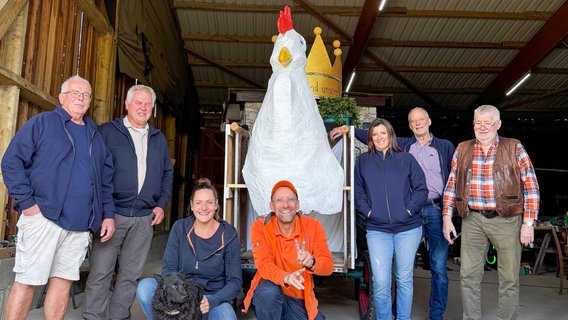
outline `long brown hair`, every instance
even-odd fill
[[[376,118],[370,125],[367,135],[367,144],[371,155],[375,153],[375,148],[372,137],[373,129],[379,125],[383,125],[386,127],[389,138],[389,151],[401,152],[401,150],[397,143],[396,135],[393,127],[389,121],[385,119],[381,118]]]

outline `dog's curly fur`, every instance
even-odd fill
[[[178,272],[174,272],[163,276],[160,274],[155,274],[158,285],[153,298],[152,307],[152,315],[154,320],[174,320],[185,319],[206,320],[208,316],[201,313],[200,308],[200,303],[203,297],[203,288],[193,281],[185,279],[184,273]]]

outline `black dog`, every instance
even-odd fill
[[[158,283],[158,286],[153,297],[152,308],[152,315],[154,320],[174,320],[185,319],[206,320],[208,316],[201,313],[200,308],[200,303],[203,297],[203,288],[193,281],[185,279],[184,273],[179,272],[173,272],[163,276],[159,274],[154,275]]]

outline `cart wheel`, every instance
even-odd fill
[[[358,293],[359,311],[360,319],[365,320],[376,319],[375,312],[374,299],[372,279],[372,273],[368,251],[364,251],[361,256],[362,268],[362,278],[356,281],[356,286]]]

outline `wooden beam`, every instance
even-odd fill
[[[458,18],[481,19],[504,20],[546,20],[553,14],[549,12],[536,11],[516,12],[495,12],[473,11],[422,10],[409,10],[405,7],[386,7],[380,15],[386,17],[396,17],[419,18],[429,17],[438,18]],[[282,5],[241,4],[237,5],[230,3],[208,3],[192,1],[173,1],[174,9],[187,10],[215,11],[228,12],[265,13],[277,13],[282,9]],[[346,6],[314,6],[312,7],[322,14],[328,15],[351,16],[361,16],[362,7]],[[310,11],[301,6],[290,6],[292,12],[305,12]]]
[[[496,49],[522,49],[526,44],[526,42],[518,41],[488,42],[474,42],[452,41],[408,41],[396,40],[385,38],[370,38],[368,42],[368,47],[413,47],[436,48]],[[222,42],[245,43],[264,43],[271,44],[270,39],[272,35],[251,35],[225,34],[211,34],[185,33],[181,36],[183,41],[203,41]],[[335,40],[340,40],[343,46],[351,46],[351,37],[325,37],[321,39],[326,43],[331,43]],[[313,43],[315,36],[305,37],[306,43]]]
[[[10,0],[5,3],[0,9],[0,38],[3,38],[6,32],[16,18],[20,13],[29,0]]]
[[[367,47],[367,45],[376,22],[379,11],[380,0],[366,0],[363,6],[362,12],[357,24],[352,42],[343,66],[343,87],[346,87],[351,75],[355,68],[359,63]]]
[[[425,66],[392,66],[393,70],[399,73],[403,72],[410,73],[462,73],[469,74],[473,73],[478,74],[488,74],[497,73],[501,72],[503,68],[497,67],[486,67],[482,66],[478,67],[447,67]],[[377,65],[370,63],[360,63],[357,68],[357,72],[375,72],[384,70]],[[568,70],[566,69],[558,69],[560,74],[563,72],[559,70]]]
[[[110,23],[106,14],[100,11],[93,0],[74,0],[77,5],[78,9],[84,13],[86,18],[100,34],[105,35],[113,34],[114,30]]]
[[[503,67],[491,67],[487,66],[471,67],[447,67],[425,66],[391,66],[396,72],[417,73],[423,72],[426,73],[462,73],[469,74],[473,73],[478,74],[490,74],[502,72]],[[263,68],[267,69],[271,68],[270,64],[266,62],[240,61],[217,60],[217,62],[227,67],[234,68]],[[568,68],[544,68],[536,67],[532,69],[532,74],[568,74]],[[385,71],[377,65],[372,63],[359,63],[357,70],[359,72],[368,72]],[[191,66],[209,66],[209,64],[199,59],[188,59]],[[239,85],[233,84],[228,87],[234,87]]]
[[[238,61],[220,60],[216,60],[216,62],[224,66],[234,68],[263,68],[267,69],[271,68],[270,62],[266,61],[259,62],[249,61]],[[201,59],[197,59],[189,58],[188,62],[190,66],[209,66],[209,64]]]
[[[371,38],[368,43],[368,47],[406,47],[429,48],[455,48],[478,49],[522,49],[526,44],[526,42],[516,41],[490,42],[474,42],[452,41],[406,41],[383,38]]]
[[[422,91],[429,94],[444,95],[479,95],[485,88],[465,88],[422,88]],[[407,87],[379,87],[361,86],[353,89],[357,92],[381,93],[400,94],[410,94],[414,92]],[[550,90],[538,89],[519,89],[517,92],[519,96],[538,96],[550,94]],[[562,95],[565,91],[560,90],[554,91],[558,95]]]
[[[44,110],[53,110],[59,103],[58,99],[51,96],[33,84],[12,71],[11,71],[4,66],[0,65],[0,85],[14,85],[19,87],[21,91],[20,94],[21,96],[39,107]]]
[[[227,73],[253,86],[259,88],[265,88],[265,86],[254,81],[238,73],[227,67],[222,65],[211,59],[191,49],[186,47],[187,48],[184,48],[188,53],[194,56]]]
[[[253,86],[247,87],[242,83],[238,82],[216,82],[200,81],[196,81],[195,84],[196,87],[207,88],[239,88],[247,90],[253,89],[258,87]]]
[[[553,12],[539,12],[535,11],[515,12],[494,12],[472,11],[458,11],[436,10],[408,10],[404,7],[387,7],[381,12],[381,16],[388,17],[424,18],[450,18],[471,19],[478,20],[482,19],[501,20],[539,20],[544,21],[550,18]]]
[[[539,30],[533,36],[526,45],[494,80],[476,100],[474,105],[470,106],[470,110],[482,104],[497,104],[504,96],[506,91],[542,60],[561,42],[568,36],[568,1],[566,1]]]
[[[189,33],[182,33],[182,41],[206,41],[221,42],[244,43],[264,43],[271,46],[273,45],[271,38],[274,35],[251,35],[225,34],[211,34]],[[338,37],[323,37],[322,40],[326,43],[331,43],[335,40],[339,40],[343,43],[346,43],[350,41],[350,39]],[[307,43],[313,43],[315,38],[314,36],[308,36],[304,37]]]
[[[276,18],[279,11],[283,9],[283,5],[270,5],[248,4],[216,3],[210,3],[190,1],[173,1],[173,8],[180,10],[194,10],[207,11],[230,12],[259,13],[274,13]],[[329,14],[345,16],[356,16],[360,15],[361,9],[360,7],[348,6],[315,6],[313,7],[323,14]],[[292,12],[301,13],[299,12],[305,13],[309,11],[301,6],[288,5]]]

